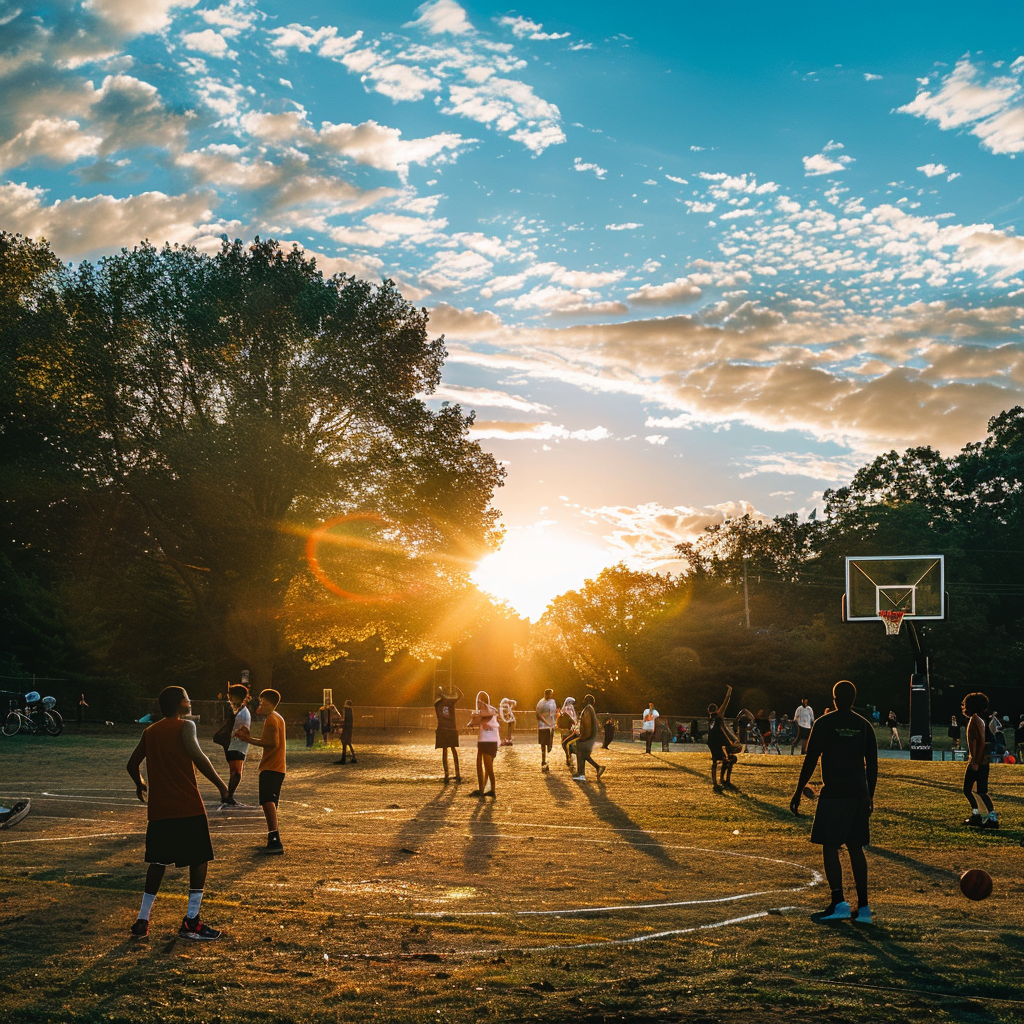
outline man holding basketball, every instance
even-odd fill
[[[852,682],[841,679],[833,689],[834,711],[818,719],[812,727],[796,790],[790,804],[793,813],[798,816],[801,798],[820,758],[823,787],[819,796],[810,841],[822,846],[825,876],[831,891],[830,905],[824,912],[814,915],[815,921],[828,922],[852,919],[861,923],[872,923],[867,887],[867,864],[863,849],[869,842],[869,817],[873,810],[873,797],[877,780],[877,746],[872,725],[852,710],[857,690]],[[853,913],[843,894],[843,876],[838,849],[846,845],[858,895],[858,908]]]

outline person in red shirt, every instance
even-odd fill
[[[132,936],[141,939],[148,936],[150,912],[169,863],[189,868],[189,895],[187,911],[178,936],[192,940],[216,940],[222,933],[200,922],[199,913],[207,875],[208,862],[214,859],[206,810],[196,781],[196,768],[219,789],[221,801],[226,800],[229,790],[199,746],[194,722],[183,717],[192,713],[188,693],[179,686],[169,686],[160,693],[159,704],[164,718],[145,730],[127,765],[127,771],[135,783],[138,800],[146,803],[147,785],[141,774],[141,763],[146,760],[150,780],[145,858],[149,865],[139,917],[131,929]]]
[[[268,854],[284,854],[278,828],[278,805],[281,787],[286,774],[286,732],[284,718],[275,710],[281,700],[281,694],[273,689],[265,689],[260,693],[257,714],[267,716],[260,739],[253,738],[246,727],[242,726],[236,734],[244,741],[264,748],[259,773],[259,801],[264,811],[268,829],[268,840],[264,852]]]

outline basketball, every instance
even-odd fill
[[[993,885],[991,876],[985,871],[981,869],[970,869],[961,876],[960,887],[964,896],[973,901],[980,901],[985,899],[991,894]]]
[[[804,797],[811,799],[816,799],[816,792],[810,785],[805,786],[802,792]]]
[[[1009,764],[1017,764],[1016,759],[1014,755],[1007,753],[1004,757],[1004,763]]]

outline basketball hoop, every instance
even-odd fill
[[[884,623],[887,635],[897,635],[900,630],[901,624],[905,614],[904,610],[882,610],[877,613]]]

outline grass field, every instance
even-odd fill
[[[556,755],[550,774],[540,773],[537,747],[524,742],[498,752],[498,799],[482,803],[471,797],[474,748],[464,738],[462,786],[441,784],[440,755],[426,745],[366,746],[357,765],[334,766],[337,753],[291,749],[280,814],[285,858],[263,858],[263,816],[222,815],[205,780],[217,858],[210,871],[202,917],[226,933],[222,942],[194,945],[175,938],[185,905],[188,877],[172,867],[156,903],[148,942],[129,941],[142,890],[145,813],[123,768],[136,737],[122,735],[13,738],[0,745],[0,801],[31,795],[34,813],[0,837],[0,1020],[21,1022],[280,1021],[667,1021],[784,1020],[791,1021],[1020,1021],[1024,1019],[1021,767],[994,767],[992,789],[1004,828],[984,835],[963,828],[962,764],[882,761],[868,856],[876,925],[814,925],[807,916],[827,903],[818,848],[808,844],[811,817],[794,818],[787,809],[800,758],[745,755],[733,775],[739,793],[713,794],[704,747],[645,756],[640,745],[622,744],[596,755],[610,767],[603,783],[574,784]],[[957,876],[968,867],[984,867],[995,878],[994,894],[984,903],[969,903],[959,892]],[[249,764],[239,797],[255,802],[255,764]]]

